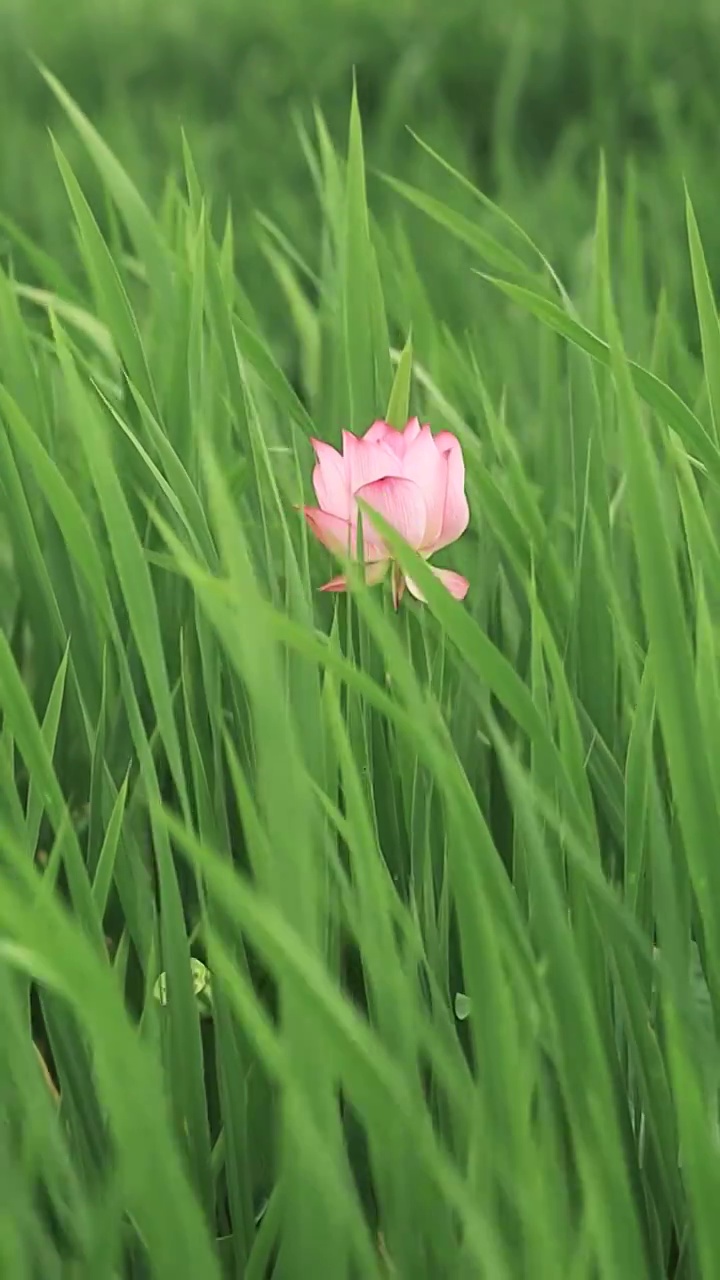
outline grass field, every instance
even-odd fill
[[[475,62],[459,37],[476,12],[459,4],[439,20],[429,5],[248,8],[238,40],[256,79],[227,107],[230,5],[202,24],[188,4],[147,17],[130,1],[110,20],[89,5],[52,27],[39,0],[24,11],[7,9],[0,176],[0,778],[0,1277],[16,1280],[320,1280],[714,1280],[720,1268],[720,860],[720,330],[713,286],[720,260],[713,145],[715,18],[696,4],[660,16],[546,3],[516,26],[487,21],[487,50]],[[349,595],[318,592],[338,566],[312,537],[299,509],[312,500],[313,438],[334,444],[383,417],[398,428],[415,415],[463,445],[470,529],[439,558],[471,583],[459,604],[389,527],[384,538],[428,603],[363,586],[351,563]],[[7,54],[32,45],[60,79]],[[193,77],[179,76],[194,43]]]

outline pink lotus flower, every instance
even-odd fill
[[[407,544],[426,558],[455,541],[466,530],[470,515],[464,490],[465,470],[461,447],[455,435],[445,431],[433,436],[431,429],[414,418],[399,432],[381,420],[374,423],[361,439],[344,431],[342,453],[322,441],[312,440],[317,460],[312,479],[319,506],[302,509],[313,533],[327,548],[356,556],[358,539],[358,498],[380,514],[401,536]],[[362,514],[362,553],[368,585],[382,581],[392,563],[393,597],[396,609],[406,586],[418,600],[426,599],[415,583],[403,575],[369,516]],[[456,599],[464,599],[470,583],[457,573],[432,567],[434,573]],[[320,589],[335,592],[347,590],[346,578],[338,575]]]

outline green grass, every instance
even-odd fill
[[[376,177],[383,170],[458,204],[460,198],[407,136],[408,124],[519,219],[569,281],[582,275],[592,222],[598,151],[606,151],[611,192],[618,196],[632,167],[645,267],[653,290],[664,284],[685,324],[692,315],[692,300],[679,244],[683,234],[682,179],[692,185],[712,273],[720,273],[720,234],[715,216],[716,69],[720,53],[720,29],[711,0],[635,0],[629,7],[620,0],[521,0],[506,9],[486,0],[321,0],[204,0],[162,0],[151,8],[141,0],[73,0],[59,19],[54,0],[0,0],[0,257],[6,263],[14,244],[6,218],[64,265],[78,285],[73,233],[47,130],[59,140],[108,236],[113,229],[101,182],[66,118],[35,72],[29,50],[54,72],[107,139],[153,207],[158,207],[169,172],[182,182],[181,124],[190,141],[204,191],[214,202],[213,229],[220,238],[228,201],[232,202],[237,270],[244,285],[260,304],[270,337],[286,368],[297,358],[281,291],[274,285],[258,247],[258,210],[279,223],[314,270],[320,270],[311,175],[296,133],[296,122],[312,133],[314,104],[319,102],[335,145],[342,149],[351,74],[356,70],[365,130],[373,211],[389,226],[397,208]],[[445,306],[458,328],[471,324],[475,313],[451,253],[436,254],[434,233],[419,219],[403,220],[433,306]],[[45,273],[24,272],[37,285]]]
[[[687,240],[666,232],[667,291],[652,281],[636,181],[596,167],[593,227],[578,270],[553,263],[512,200],[499,207],[418,142],[416,176],[374,178],[385,194],[368,208],[361,116],[353,99],[347,146],[336,147],[320,113],[303,140],[314,198],[304,244],[266,218],[256,266],[283,291],[285,343],[299,376],[278,353],[277,304],[237,276],[233,223],[214,219],[188,145],[162,200],[150,203],[59,83],[48,84],[86,160],[79,167],[54,145],[77,257],[18,242],[0,281],[0,981],[2,985],[0,1273],[21,1280],[213,1277],[603,1280],[712,1280],[720,1250],[717,1016],[720,1012],[719,568],[720,328],[702,243],[706,222],[679,193],[667,226],[687,220]],[[356,587],[348,599],[317,595],[329,565],[296,510],[309,492],[312,434],[331,441],[385,413],[400,423],[410,412],[460,436],[467,463],[472,526],[448,558],[472,583],[466,603],[456,604],[403,545],[394,549],[430,600],[393,611],[387,594]],[[102,219],[76,173],[89,166],[105,199]],[[701,345],[686,335],[690,300]]]

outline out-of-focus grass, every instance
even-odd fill
[[[598,150],[606,149],[612,191],[622,185],[627,162],[635,166],[648,270],[680,299],[687,319],[689,298],[675,248],[683,229],[678,213],[683,176],[689,180],[704,223],[711,271],[720,270],[720,235],[714,231],[715,73],[720,53],[720,22],[705,0],[592,4],[577,0],[527,0],[502,10],[484,0],[452,0],[441,7],[426,0],[395,0],[384,4],[353,0],[282,0],[238,5],[212,0],[201,7],[187,0],[148,6],[135,0],[113,5],[80,0],[60,11],[46,0],[0,5],[0,208],[53,253],[70,262],[70,230],[46,132],[49,125],[59,136],[96,210],[104,214],[102,192],[76,141],[36,75],[26,51],[31,50],[60,77],[119,153],[142,190],[156,198],[171,166],[181,173],[180,123],[187,131],[205,191],[213,197],[219,220],[231,198],[238,231],[237,254],[242,277],[272,315],[279,341],[285,336],[281,300],[271,293],[255,247],[257,209],[277,220],[311,259],[317,250],[309,210],[313,190],[292,120],[311,126],[313,103],[319,102],[336,143],[342,134],[350,74],[357,72],[370,166],[444,191],[441,176],[409,141],[407,124],[517,215],[565,273],[579,270],[590,230]],[[432,253],[432,240],[411,222],[410,233],[433,298],[453,294],[458,325],[471,316],[450,255]],[[372,197],[377,212],[391,208],[376,185]]]

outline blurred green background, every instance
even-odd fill
[[[49,251],[71,261],[72,233],[48,138],[53,129],[89,193],[101,203],[91,168],[33,66],[30,50],[62,80],[145,191],[161,193],[169,168],[180,169],[182,127],[186,130],[203,182],[216,199],[217,217],[230,198],[236,221],[239,269],[251,294],[263,293],[263,310],[282,336],[283,310],[255,247],[258,208],[275,219],[310,260],[318,253],[318,214],[296,125],[310,125],[314,103],[320,104],[335,138],[343,141],[353,68],[357,75],[370,165],[433,189],[439,170],[415,145],[405,126],[411,126],[519,218],[564,273],[577,270],[591,225],[599,150],[605,149],[612,186],[619,187],[632,166],[642,211],[650,284],[663,280],[680,305],[688,286],[684,261],[676,250],[683,237],[682,181],[686,177],[702,224],[712,273],[720,269],[720,221],[717,217],[717,68],[720,62],[720,7],[715,0],[531,0],[499,5],[493,0],[160,0],[0,0],[0,210]],[[465,287],[452,280],[453,260],[436,261],[434,231],[419,216],[410,226],[428,268],[428,288],[453,301],[452,317],[462,324]],[[370,192],[373,208],[381,212],[397,200],[377,181]],[[0,253],[8,251],[0,230]]]

